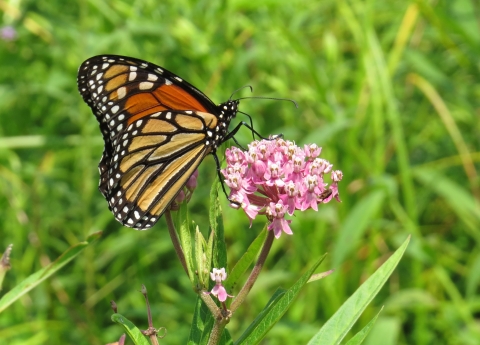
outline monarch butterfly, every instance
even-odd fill
[[[241,124],[229,133],[228,126],[237,113],[239,100],[229,100],[216,106],[206,95],[189,83],[166,69],[145,61],[130,57],[111,55],[102,55],[90,58],[83,62],[79,69],[77,80],[78,88],[84,100],[90,107],[99,122],[105,145],[99,165],[100,180],[99,189],[108,202],[109,208],[119,222],[126,226],[141,230],[152,227],[158,220],[208,153],[213,154],[218,166],[218,159],[215,154],[218,147],[233,136]]]

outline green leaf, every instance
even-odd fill
[[[210,335],[212,331],[214,325],[214,321],[215,321],[211,313],[209,312],[206,316],[205,322],[205,326],[203,331],[202,338],[200,342],[200,345],[208,345],[208,342],[210,338]]]
[[[334,267],[338,267],[355,247],[366,230],[369,223],[379,211],[384,204],[385,194],[382,190],[378,190],[363,198],[357,203],[349,213],[348,217],[344,221],[339,233],[336,243],[332,261]]]
[[[258,234],[255,240],[251,243],[247,250],[242,256],[233,268],[229,274],[224,284],[224,285],[229,292],[235,285],[240,277],[242,276],[258,255],[266,238],[267,233],[266,228]]]
[[[198,276],[199,282],[202,287],[208,287],[207,282],[209,281],[205,278],[208,277],[208,271],[205,272],[206,268],[206,261],[207,259],[203,249],[206,247],[206,242],[202,234],[199,229],[197,225],[195,232],[195,258]]]
[[[132,340],[136,345],[150,345],[149,341],[147,339],[135,325],[121,314],[116,313],[111,316],[112,321],[122,326],[125,331]]]
[[[203,332],[205,328],[205,321],[210,312],[207,307],[202,301],[200,297],[197,297],[191,328],[188,343],[188,345],[196,345],[200,344],[202,337]]]
[[[396,345],[400,343],[403,337],[402,333],[402,328],[403,321],[401,316],[382,316],[377,320],[375,325],[368,336],[365,342],[368,345]],[[459,342],[459,344],[470,344],[472,345],[476,343],[467,341],[465,342]],[[479,338],[474,336],[468,338],[473,339],[477,339]],[[453,344],[457,344],[454,341]],[[441,343],[439,342],[433,342],[436,343]]]
[[[233,345],[233,341],[231,336],[228,330],[225,328],[223,331],[219,344],[220,345]]]
[[[179,229],[179,238],[185,258],[186,263],[189,276],[191,283],[195,285],[196,278],[194,265],[192,253],[192,245],[189,216],[186,203],[181,203],[179,211],[177,213],[177,222],[180,226],[176,228]]]
[[[211,271],[212,266],[213,254],[214,244],[215,232],[211,230],[209,237],[206,249],[205,251],[206,261],[205,269],[209,272]],[[208,287],[208,285],[206,282],[206,286]],[[207,275],[207,279],[208,281],[208,277]]]
[[[328,270],[328,271],[315,274],[311,276],[307,283],[311,283],[318,280],[322,279],[328,276],[334,272],[334,270]]]
[[[380,290],[395,268],[402,257],[410,240],[410,235],[395,253],[353,294],[314,336],[308,344],[313,345],[321,344],[322,345],[339,344],[367,306]]]
[[[224,235],[223,219],[222,216],[221,207],[218,198],[218,191],[220,182],[219,182],[218,175],[216,179],[212,186],[210,194],[210,208],[209,215],[211,228],[216,234],[214,241],[215,250],[214,251],[213,263],[215,268],[227,268],[227,253]]]
[[[48,278],[67,264],[89,245],[102,235],[100,231],[89,236],[86,241],[77,244],[71,247],[53,262],[28,277],[3,296],[0,300],[0,313],[22,296],[34,288]]]
[[[313,273],[324,259],[326,255],[323,255],[308,271],[304,273],[290,289],[284,292],[278,291],[278,290],[265,309],[268,309],[264,312],[262,312],[261,316],[257,317],[252,324],[234,344],[257,344],[266,334],[280,319],[290,307],[294,299],[312,275]]]
[[[425,168],[419,168],[414,170],[415,177],[423,183],[427,187],[442,197],[448,205],[449,204],[453,211],[466,226],[465,229],[476,240],[477,244],[480,244],[480,209],[476,200],[469,190],[453,181],[437,171]]]
[[[242,344],[245,338],[252,333],[255,329],[265,317],[272,309],[285,294],[287,290],[280,288],[275,291],[275,292],[268,302],[264,308],[255,319],[248,327],[241,336],[236,342],[236,344]]]
[[[382,307],[378,313],[375,316],[364,328],[348,341],[345,345],[358,345],[362,344],[365,339],[370,332],[378,317],[384,308]]]

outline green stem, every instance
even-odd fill
[[[221,318],[220,320],[215,318],[215,322],[213,326],[212,331],[210,334],[210,339],[209,337],[208,345],[215,345],[219,343],[220,342],[223,331],[228,321],[227,319]]]
[[[234,313],[237,308],[242,304],[249,292],[253,286],[265,262],[272,245],[273,241],[274,235],[273,231],[268,231],[267,229],[268,233],[262,249],[260,253],[259,257],[247,281],[235,298],[232,303],[230,307],[231,312]]]
[[[175,250],[180,261],[184,269],[187,274],[187,276],[189,276],[185,258],[177,233],[175,227],[170,210],[165,211],[165,218],[167,223],[167,227]]]

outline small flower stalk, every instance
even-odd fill
[[[326,160],[319,157],[323,149],[315,144],[306,145],[302,148],[298,147],[295,143],[278,138],[267,140],[255,141],[249,144],[247,152],[235,147],[226,150],[227,167],[221,171],[225,178],[225,182],[231,191],[229,197],[233,208],[242,208],[252,224],[257,215],[265,215],[270,223],[267,229],[273,231],[277,239],[283,233],[293,235],[290,225],[292,221],[285,219],[286,215],[293,216],[295,211],[304,211],[308,209],[318,210],[318,204],[327,203],[334,198],[340,202],[338,185],[344,174],[339,170],[333,170],[333,165]],[[330,176],[331,184],[325,182],[326,176]]]

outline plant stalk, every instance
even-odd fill
[[[243,302],[256,281],[265,262],[272,245],[274,237],[273,231],[268,231],[267,229],[268,233],[266,239],[264,243],[258,259],[250,275],[245,284],[235,298],[230,306],[230,310],[233,314],[235,311]]]
[[[165,211],[165,217],[167,224],[168,229],[173,245],[179,259],[188,277],[189,275],[184,254],[178,236],[172,217],[170,210]]]

